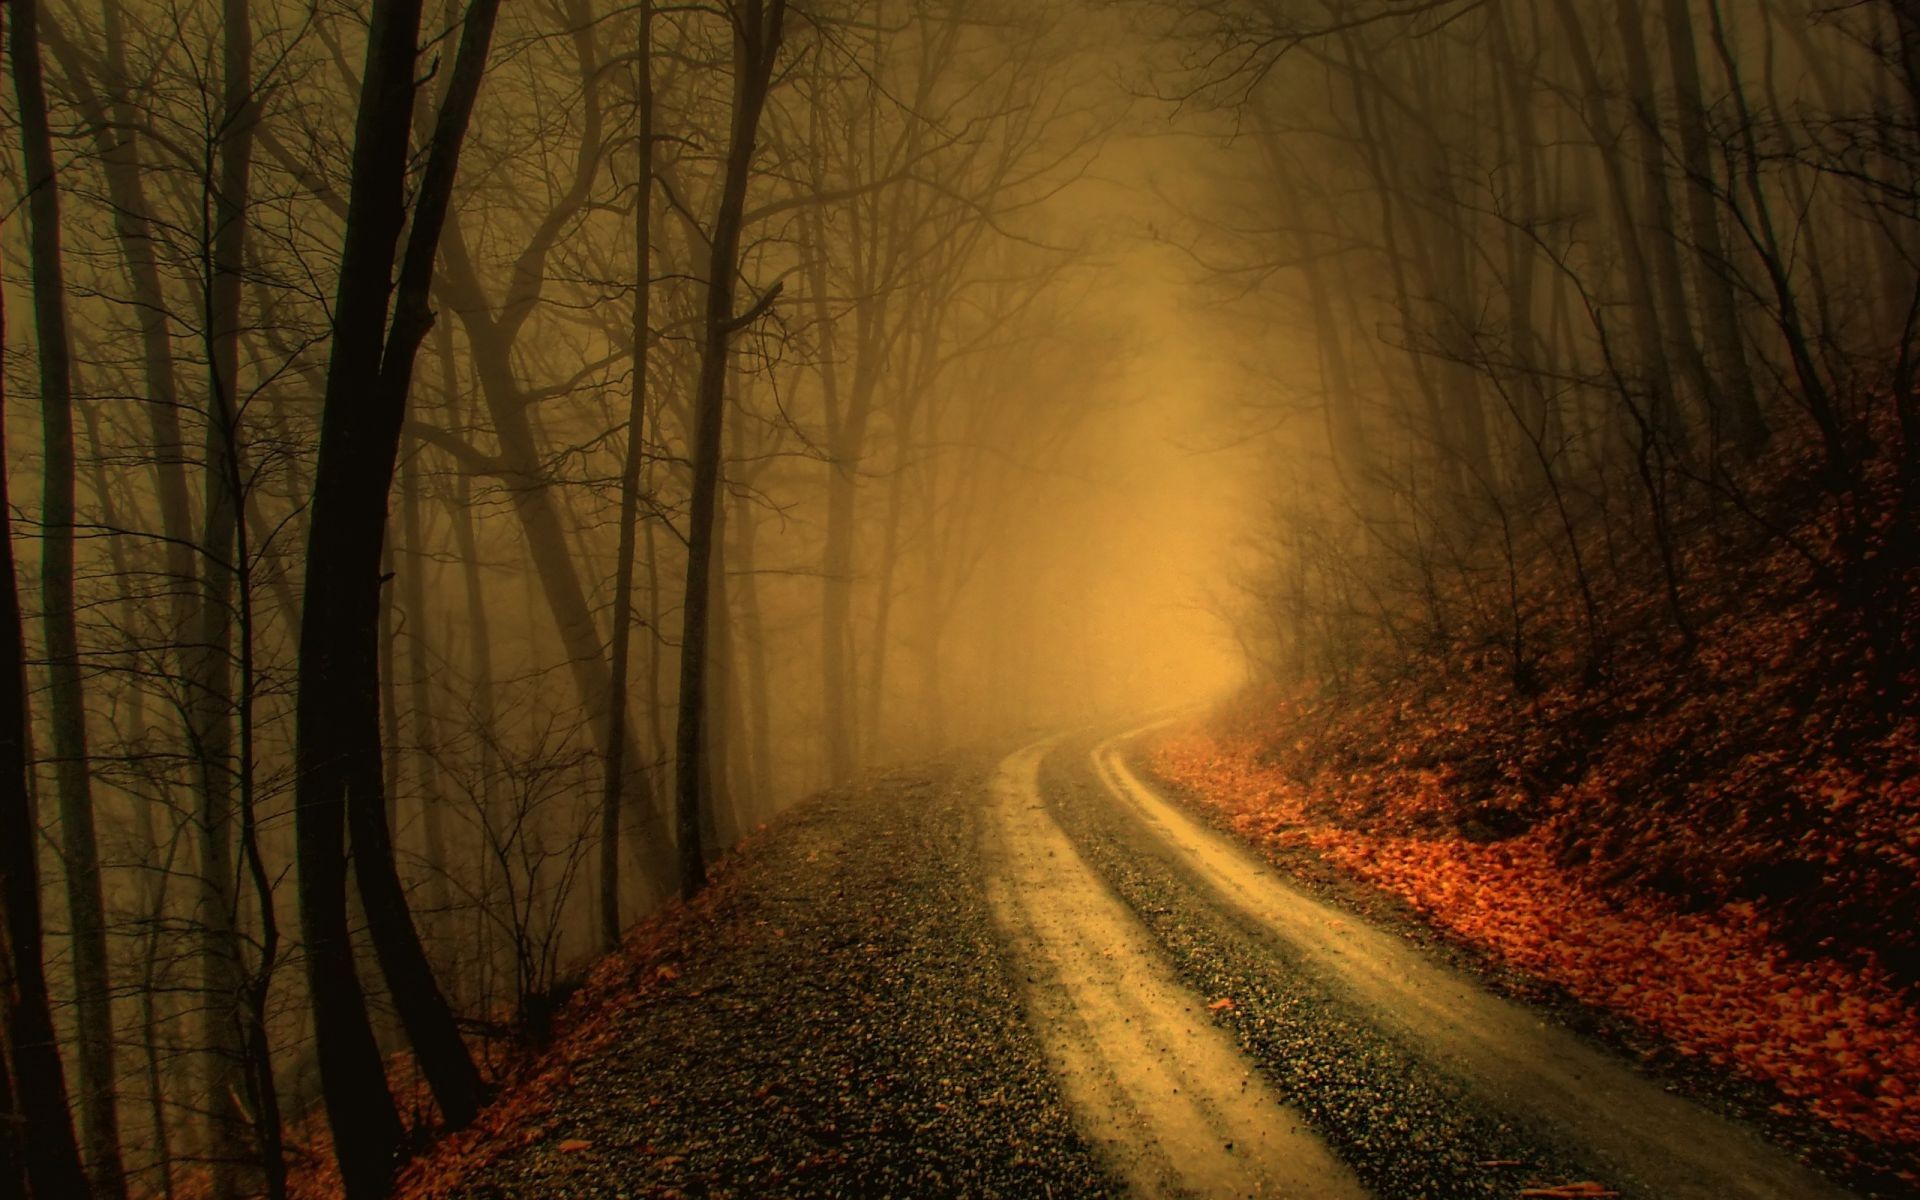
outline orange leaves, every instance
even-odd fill
[[[1614,1010],[1667,1037],[1680,1054],[1739,1069],[1769,1083],[1788,1099],[1788,1108],[1889,1145],[1920,1146],[1920,1015],[1912,993],[1870,962],[1796,957],[1780,941],[1775,918],[1748,899],[1684,913],[1668,899],[1621,881],[1609,860],[1562,867],[1556,854],[1575,815],[1563,812],[1515,838],[1484,844],[1456,835],[1390,833],[1357,818],[1358,801],[1336,789],[1323,790],[1312,806],[1281,766],[1262,763],[1253,739],[1220,740],[1191,729],[1166,739],[1152,753],[1155,769],[1256,845],[1309,847],[1351,874],[1403,898],[1432,923],[1593,1006]],[[1817,794],[1824,806],[1853,807],[1879,803],[1835,774]],[[1385,827],[1394,829],[1409,807],[1384,805]],[[1415,791],[1446,786],[1423,773],[1410,781]],[[1541,1197],[1604,1195],[1608,1193],[1536,1190]],[[1695,852],[1711,856],[1715,848],[1704,841]]]
[[[1235,1002],[1229,997],[1222,997],[1208,1004],[1208,1011],[1215,1012],[1231,1011],[1235,1009]]]
[[[1583,1002],[1617,1010],[1671,1038],[1680,1049],[1757,1074],[1825,1120],[1878,1140],[1920,1144],[1920,1109],[1869,1101],[1876,1094],[1904,1097],[1920,1077],[1920,1015],[1882,973],[1832,961],[1791,959],[1744,904],[1696,915],[1677,912],[1654,896],[1621,888],[1603,891],[1593,879],[1553,866],[1539,831],[1498,854],[1455,839],[1370,841],[1350,834],[1325,839],[1328,855],[1361,877],[1401,894],[1441,925],[1511,964],[1562,986]]]
[[[717,905],[727,904],[737,889],[736,858],[724,859],[708,890],[691,902],[672,902],[628,931],[619,947],[595,964],[584,987],[573,996],[557,1020],[553,1044],[542,1049],[523,1045],[508,1063],[501,1094],[468,1129],[441,1138],[430,1151],[403,1168],[393,1190],[397,1200],[441,1200],[466,1193],[465,1184],[472,1174],[514,1146],[540,1140],[552,1133],[554,1102],[572,1086],[573,1065],[606,1055],[623,1035],[618,1018],[622,1008],[647,989],[665,986],[680,978],[687,945]],[[554,1144],[556,1152],[572,1155],[593,1150],[593,1142],[569,1137]],[[338,1192],[313,1192],[307,1196],[334,1195]]]

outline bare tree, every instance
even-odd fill
[[[87,718],[74,593],[75,475],[71,349],[61,251],[60,204],[35,20],[37,5],[30,0],[16,6],[9,47],[19,110],[25,177],[29,182],[30,253],[40,369],[42,436],[45,460],[42,501],[42,617],[48,662],[55,773],[74,955],[74,981],[78,1005],[80,1088],[88,1177],[95,1192],[106,1197],[126,1194],[120,1145],[105,915],[88,749]]]
[[[88,1195],[90,1189],[76,1141],[44,970],[40,883],[26,735],[24,631],[17,592],[4,428],[4,382],[0,380],[0,1194],[41,1200]],[[14,8],[13,39],[34,35],[31,4]],[[0,344],[4,344],[4,307],[0,304]],[[22,82],[15,58],[16,86],[32,86]]]
[[[447,1120],[457,1124],[470,1120],[479,1103],[479,1079],[413,935],[404,895],[391,880],[392,862],[381,790],[377,628],[386,512],[415,355],[432,322],[428,299],[440,231],[456,174],[460,149],[482,78],[499,0],[476,0],[468,9],[451,81],[434,128],[403,257],[399,254],[409,147],[408,126],[391,115],[413,110],[420,0],[387,0],[373,9],[362,85],[307,555],[307,594],[332,593],[336,603],[305,605],[302,619],[297,717],[302,920],[325,1099],[343,1180],[351,1197],[383,1195],[402,1135],[353,965],[346,914],[343,839],[350,823],[358,878],[390,987]],[[397,257],[400,269],[391,324],[386,303]]]
[[[768,290],[743,314],[735,309],[743,215],[762,113],[780,52],[786,14],[785,0],[737,0],[730,11],[733,34],[733,93],[725,172],[711,233],[705,280],[706,293],[693,451],[693,471],[681,648],[681,663],[676,740],[676,828],[681,892],[689,897],[705,887],[707,874],[702,838],[701,778],[707,749],[705,730],[708,674],[707,655],[718,493],[730,344],[735,333],[756,321],[777,298],[779,287]]]
[[[633,741],[627,709],[633,614],[633,595],[645,445],[644,432],[648,398],[647,375],[650,361],[654,168],[653,14],[651,0],[639,0],[635,54],[635,133],[633,310],[630,339],[631,379],[620,481],[619,524],[612,613],[609,698],[602,752],[605,765],[600,836],[600,913],[602,942],[610,947],[616,943],[622,929],[620,874],[621,809],[628,791],[627,775],[639,764],[628,764],[625,753]],[[656,567],[650,556],[646,567],[651,576]]]

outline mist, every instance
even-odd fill
[[[1911,910],[1912,608],[1920,306],[1920,23],[1900,0],[1544,0],[1400,5],[1321,0],[723,0],[685,5],[603,0],[13,0],[5,7],[4,332],[7,708],[0,709],[6,984],[0,1197],[529,1194],[442,1163],[539,1091],[540,1058],[628,999],[674,988],[733,927],[803,931],[939,901],[942,944],[991,946],[960,991],[1014,1006],[964,1061],[1010,1063],[995,1087],[1041,1106],[991,1136],[997,1180],[868,1175],[838,1147],[819,1194],[1234,1191],[1252,1176],[1143,1174],[1096,1147],[1134,1139],[1124,1050],[1095,1069],[1056,1036],[1066,1008],[1190,1020],[1148,997],[1034,992],[1132,955],[1210,1004],[1204,1041],[1239,1011],[1226,983],[1198,982],[1131,816],[1175,839],[1193,887],[1216,835],[1281,865],[1301,848],[1497,960],[1404,856],[1492,887],[1464,845],[1525,847],[1627,912],[1754,906],[1794,954],[1863,971],[1905,1021],[1920,951],[1897,927]],[[732,1194],[808,1194],[769,1133],[703,1165],[593,1167],[598,1182]],[[1328,1164],[1282,1194],[1497,1194],[1360,1155],[1344,1101],[1314,1109]],[[1888,1187],[1915,1126],[1813,1113],[1796,1079],[1758,1075],[1792,1117],[1856,1140],[1819,1187]],[[1538,1155],[1539,1187],[1590,1176],[1668,1196],[1665,1152],[1619,1150],[1569,1109],[1585,1159]],[[1209,1062],[1254,1055],[1283,1106],[1315,1088],[1244,1037]],[[790,888],[835,889],[816,920],[753,906]],[[1824,873],[1791,865],[1804,826],[1836,839]],[[1096,962],[1049,938],[1062,919],[1108,949]],[[1842,785],[1878,815],[1818,817]],[[1711,1147],[1724,1131],[1683,1113],[1671,1128]],[[1616,1003],[1527,960],[1577,1003]],[[1480,1162],[1537,1161],[1533,1150],[1486,1142]],[[1788,732],[1803,711],[1826,723],[1818,750]],[[1086,1070],[1116,1073],[1112,1095],[1076,1090]],[[1166,1133],[1169,1164],[1211,1161]]]

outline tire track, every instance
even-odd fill
[[[1138,730],[1096,746],[1090,760],[1102,795],[1160,847],[1211,901],[1258,929],[1320,986],[1351,1006],[1430,1066],[1462,1083],[1475,1104],[1568,1147],[1615,1183],[1634,1194],[1678,1200],[1838,1200],[1848,1194],[1740,1125],[1663,1090],[1660,1085],[1521,1005],[1486,991],[1477,982],[1427,958],[1394,937],[1285,883],[1249,851],[1193,819],[1141,782],[1126,764],[1121,749]]]
[[[1038,788],[1039,763],[1053,743],[1044,741],[1007,758],[992,782],[984,851],[988,900],[1027,982],[1025,1004],[1078,1122],[1139,1196],[1269,1196],[1348,1200],[1366,1195],[1357,1180],[1241,1055],[1231,1036],[1208,1019],[1203,1000],[1180,984],[1145,930],[1078,853],[1046,809]]]

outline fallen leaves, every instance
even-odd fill
[[[1868,956],[1811,957],[1791,952],[1780,936],[1778,915],[1744,898],[1685,912],[1671,899],[1624,878],[1606,859],[1563,866],[1558,851],[1577,815],[1563,811],[1504,841],[1477,841],[1451,831],[1381,832],[1405,827],[1407,810],[1300,780],[1286,750],[1296,739],[1281,732],[1262,742],[1186,730],[1156,744],[1151,763],[1159,774],[1215,813],[1222,822],[1256,845],[1310,849],[1351,875],[1403,898],[1427,921],[1591,1005],[1618,1012],[1669,1039],[1678,1053],[1756,1076],[1789,1100],[1781,1107],[1891,1146],[1920,1146],[1920,1015],[1913,992]],[[1873,803],[1858,786],[1843,789],[1849,809]],[[1415,790],[1432,786],[1424,773]]]
[[[1235,1007],[1234,1001],[1228,997],[1223,997],[1210,1003],[1207,1007],[1209,1011],[1214,1012],[1232,1011]]]
[[[403,1168],[394,1188],[395,1200],[440,1200],[462,1194],[467,1179],[515,1145],[541,1139],[551,1131],[553,1104],[570,1088],[574,1066],[606,1055],[622,1036],[618,1017],[623,1006],[636,1000],[648,988],[679,979],[688,943],[717,906],[727,904],[736,888],[735,858],[724,859],[709,889],[692,902],[672,902],[628,931],[617,949],[600,960],[556,1020],[553,1043],[542,1050],[524,1046],[504,1068],[505,1079],[500,1095],[469,1128],[441,1138],[429,1152]],[[568,1138],[555,1143],[555,1151],[573,1156],[595,1148],[587,1139]],[[301,1198],[338,1195],[337,1189],[302,1191]]]

